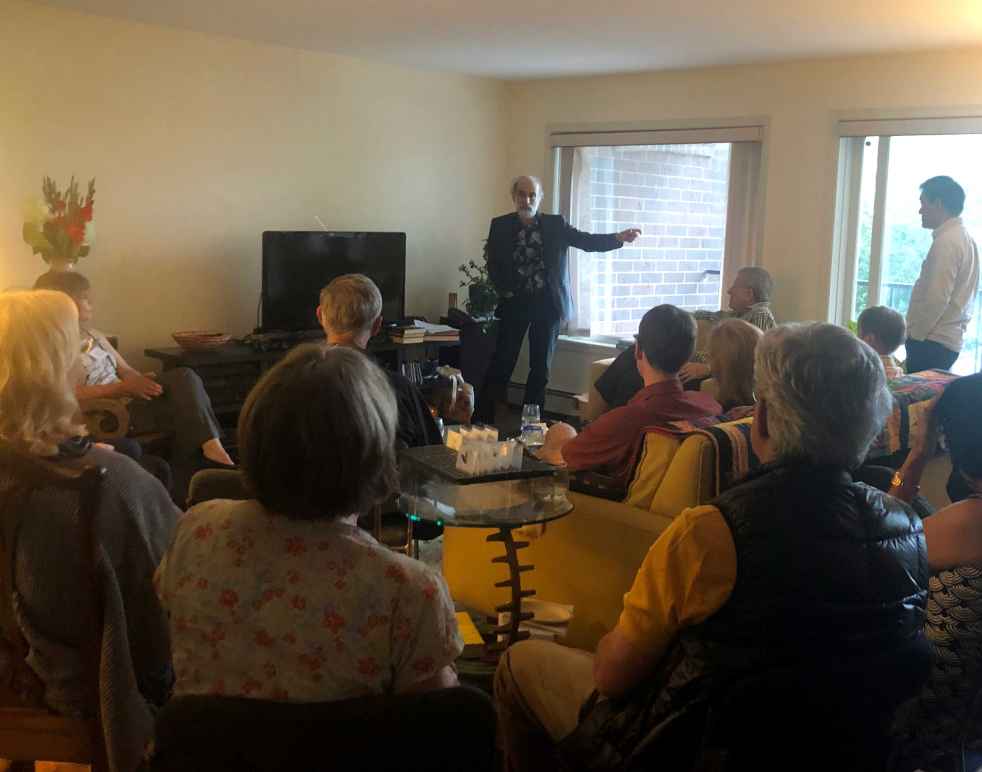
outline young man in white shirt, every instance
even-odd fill
[[[979,259],[977,245],[965,228],[960,217],[966,195],[959,184],[948,176],[936,176],[921,184],[920,211],[923,228],[933,229],[933,243],[922,265],[920,274],[912,291],[907,317],[906,364],[908,374],[934,368],[949,369],[959,357],[964,332],[971,317],[970,306],[977,290],[979,277]]]

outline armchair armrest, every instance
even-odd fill
[[[130,418],[127,406],[128,400],[98,398],[80,401],[80,407],[84,421],[92,438],[97,441],[115,440],[126,436],[129,430]]]

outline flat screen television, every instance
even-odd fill
[[[315,311],[319,301],[319,291],[335,277],[349,273],[362,273],[371,278],[379,287],[383,300],[383,317],[392,323],[405,317],[406,234],[401,232],[270,231],[262,233],[262,258],[261,323],[262,331],[300,331],[318,328]]]

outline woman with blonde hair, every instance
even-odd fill
[[[0,294],[0,440],[24,453],[44,457],[66,466],[96,465],[107,469],[96,526],[102,557],[98,566],[104,607],[99,694],[111,768],[132,769],[138,765],[153,728],[150,703],[163,703],[171,681],[167,624],[152,587],[152,575],[171,538],[179,513],[162,485],[128,457],[86,441],[73,388],[81,355],[77,311],[73,302],[62,293],[51,291],[13,291]],[[38,678],[44,706],[61,714],[78,715],[92,709],[85,697],[79,649],[79,632],[83,627],[80,553],[75,522],[77,503],[68,492],[35,490],[24,507],[0,512],[6,528],[16,518],[18,529],[10,595],[0,599],[12,615],[29,647],[27,663]]]
[[[756,346],[763,333],[756,326],[740,319],[729,319],[721,322],[710,333],[708,345],[708,357],[712,376],[716,383],[717,400],[726,411],[735,407],[755,404],[754,389],[754,361]]]

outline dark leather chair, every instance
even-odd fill
[[[155,741],[149,764],[149,772],[199,772],[234,769],[238,772],[302,772],[308,770],[398,772],[490,772],[494,767],[495,712],[489,696],[466,686],[390,697],[371,697],[324,703],[293,703],[223,697],[187,696],[170,701],[158,716]]]
[[[98,544],[95,531],[95,521],[100,505],[105,469],[91,465],[80,469],[68,468],[18,451],[7,444],[0,442],[0,615],[0,757],[17,762],[50,761],[89,764],[94,772],[104,772],[108,767],[104,735],[99,712],[99,670],[103,610],[95,567]],[[44,687],[24,660],[29,650],[17,624],[13,608],[14,571],[17,537],[28,496],[41,489],[57,489],[78,497],[78,545],[83,558],[83,574],[78,581],[90,589],[86,628],[82,631],[84,675],[91,708],[86,719],[58,715],[47,709],[42,702]]]

